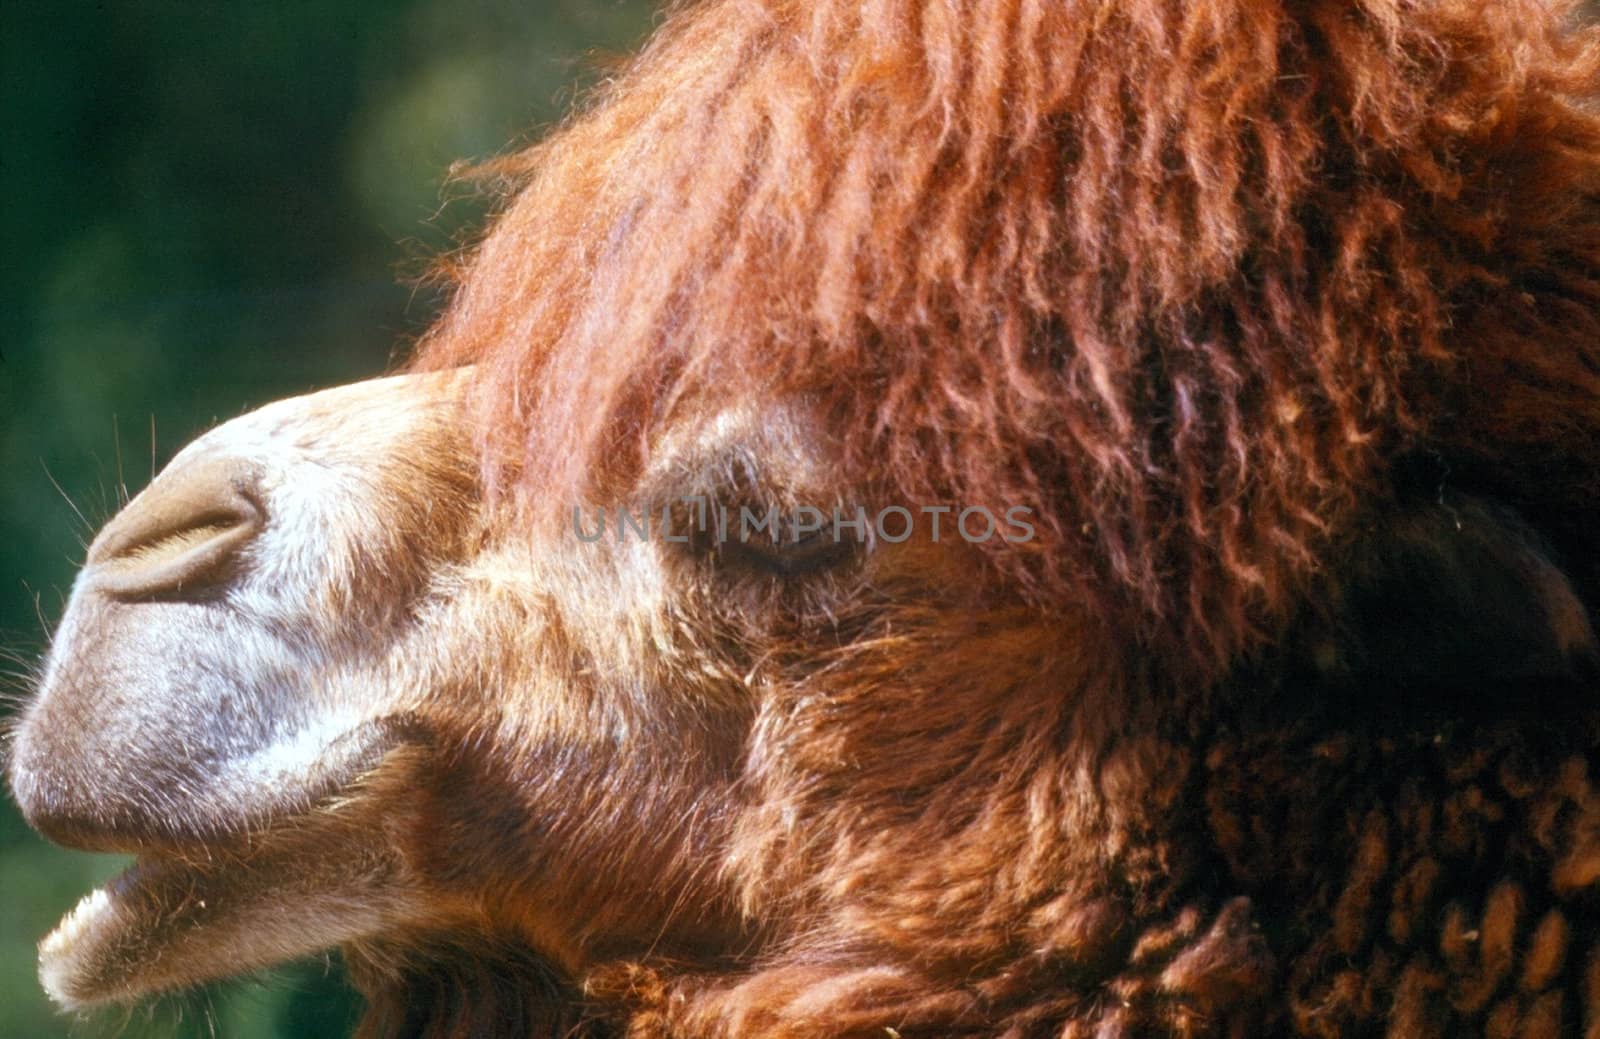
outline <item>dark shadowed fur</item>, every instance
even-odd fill
[[[373,995],[357,1033],[357,1039],[389,1037],[523,1036],[527,1039],[560,1039],[584,1033],[582,1001],[536,956],[512,942],[498,948],[493,942],[477,942],[465,949],[445,939],[419,957],[413,949],[400,953],[377,948],[347,949],[346,959],[354,984]]]

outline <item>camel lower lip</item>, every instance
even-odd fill
[[[245,860],[223,852],[207,862],[146,854],[114,879],[86,895],[39,944],[40,983],[55,1002],[69,1010],[111,1003],[129,1003],[156,993],[180,990],[329,948],[367,931],[370,919],[340,919],[330,911],[322,893],[305,889],[289,866],[292,861],[305,862],[308,848],[292,844],[283,851]]]
[[[137,1001],[153,994],[180,990],[263,968],[407,926],[426,901],[416,894],[416,879],[394,843],[354,838],[384,832],[369,814],[377,809],[371,783],[412,789],[415,773],[429,758],[417,744],[398,742],[373,749],[358,778],[308,811],[241,839],[174,852],[144,848],[131,866],[80,901],[39,945],[39,980],[52,999],[66,1010]],[[402,814],[385,813],[391,824],[403,828]]]
[[[143,857],[110,881],[85,895],[39,944],[39,975],[42,986],[55,1002],[69,1009],[117,998],[118,993],[104,969],[120,946],[127,945],[142,924],[138,907],[152,880],[169,868],[153,858]]]
[[[145,854],[107,883],[85,895],[39,944],[39,978],[48,995],[65,1009],[134,1000],[153,992],[183,987],[199,979],[194,948],[207,943],[206,935],[239,909],[229,903],[230,871],[200,866],[162,855]]]

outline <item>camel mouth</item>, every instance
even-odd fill
[[[139,935],[149,933],[162,915],[152,897],[162,877],[178,867],[164,857],[145,855],[105,884],[87,893],[39,943],[39,979],[48,996],[64,1009],[73,1010],[143,994],[140,990],[119,984],[104,970],[107,962],[119,958],[116,951],[136,944]],[[206,906],[203,894],[192,904],[202,912]]]
[[[398,848],[372,837],[374,813],[395,814],[386,808],[388,786],[407,786],[426,753],[415,741],[398,740],[370,753],[362,768],[304,810],[279,816],[263,829],[177,850],[162,843],[131,849],[136,860],[111,880],[87,893],[38,944],[38,972],[42,988],[66,1011],[127,1003],[265,968],[401,927],[417,886]]]

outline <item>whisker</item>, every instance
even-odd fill
[[[41,632],[48,631],[50,627],[43,614],[41,597],[39,592],[28,587],[24,580],[23,585],[24,589],[30,596],[33,606],[38,628]]]
[[[56,479],[50,471],[47,464],[41,459],[41,466],[48,480],[66,502],[83,525],[84,530],[92,532],[93,526],[85,515]]]
[[[129,497],[125,480],[122,455],[120,444],[120,423],[117,415],[113,412],[113,430],[115,465],[115,483],[116,503],[118,510],[127,503]]]

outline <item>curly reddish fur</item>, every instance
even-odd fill
[[[725,401],[809,399],[843,446],[840,484],[896,500],[1034,506],[1039,540],[989,550],[1004,604],[957,631],[908,619],[785,675],[790,697],[757,718],[727,867],[764,932],[733,962],[623,958],[592,970],[550,1015],[560,1027],[641,1036],[1126,1035],[1600,1034],[1600,755],[1593,681],[1485,670],[1484,704],[1413,703],[1414,685],[1365,683],[1308,665],[1381,623],[1357,622],[1366,574],[1436,574],[1443,589],[1504,555],[1489,539],[1453,557],[1447,527],[1499,530],[1534,558],[1563,558],[1560,599],[1600,594],[1592,521],[1600,488],[1600,43],[1543,0],[961,2],[714,0],[676,10],[635,64],[547,142],[485,167],[517,194],[462,270],[454,305],[418,355],[423,368],[478,362],[487,472],[537,523],[580,496],[628,486],[664,430],[709,420]],[[1441,592],[1441,627],[1491,642],[1529,603]],[[438,974],[374,973],[380,1008],[428,1002]],[[1360,547],[1370,534],[1420,525],[1396,563]],[[1493,700],[1503,677],[1554,712],[1523,714]],[[1513,506],[1531,527],[1452,496],[1457,488]],[[1404,662],[1412,646],[1361,646],[1367,658]]]
[[[1423,446],[1509,475],[1595,457],[1600,370],[1600,132],[1593,37],[1564,35],[1561,9],[1539,0],[1456,2],[758,3],[695,4],[670,18],[638,62],[562,133],[486,169],[521,189],[465,272],[456,303],[420,355],[423,366],[489,362],[482,409],[520,483],[544,500],[638,462],[656,425],[708,410],[705,400],[809,392],[828,400],[855,473],[888,486],[899,499],[1037,505],[1047,522],[1041,541],[1004,565],[1043,602],[1089,595],[1120,621],[1212,671],[1281,622],[1326,542],[1382,485],[1386,458]],[[1579,509],[1593,501],[1593,479],[1560,481]]]

